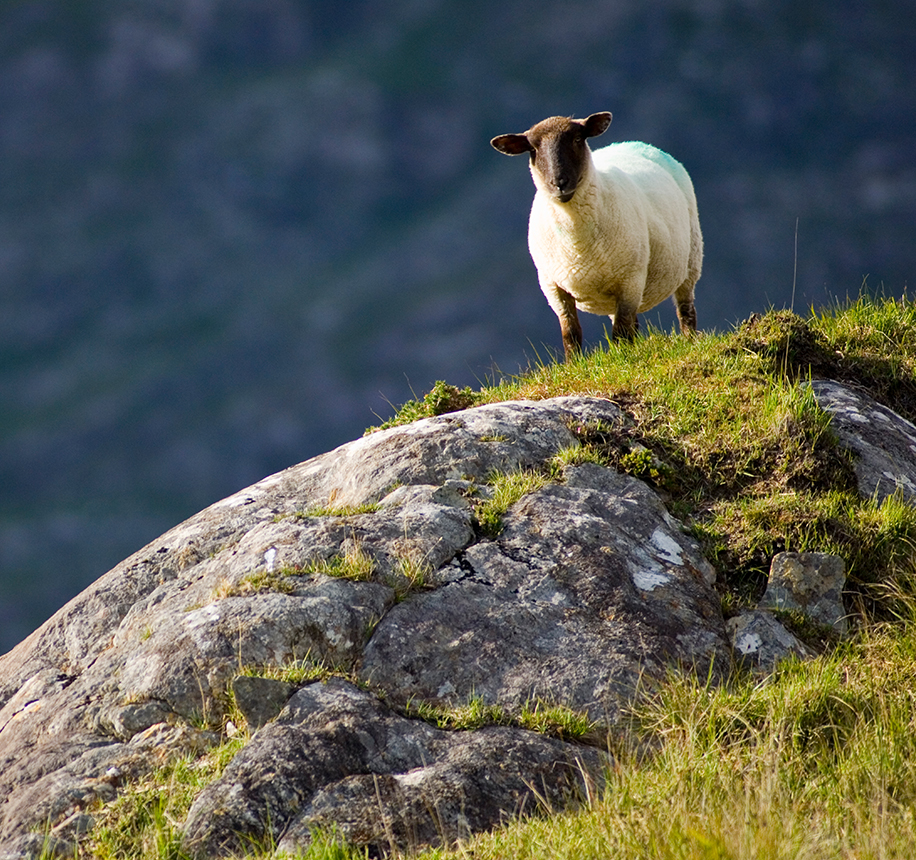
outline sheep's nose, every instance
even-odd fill
[[[562,202],[568,202],[574,194],[576,189],[576,183],[570,179],[566,178],[559,178],[554,181],[554,185],[556,189],[556,197]]]

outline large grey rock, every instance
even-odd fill
[[[439,572],[442,587],[394,607],[383,617],[365,651],[359,670],[360,677],[385,691],[391,700],[404,704],[414,698],[448,705],[463,702],[473,695],[514,710],[536,698],[568,705],[601,720],[615,720],[621,704],[629,702],[638,686],[661,677],[674,658],[705,671],[728,669],[727,649],[718,600],[710,585],[715,573],[645,483],[590,464],[567,469],[565,485],[551,485],[526,496],[506,515],[504,531],[496,541],[482,541],[466,549]]]
[[[625,419],[614,404],[595,397],[485,406],[376,433],[271,477],[211,507],[173,529],[104,576],[0,661],[0,844],[10,857],[26,857],[32,828],[50,828],[62,846],[90,826],[94,809],[162,758],[198,753],[223,737],[230,686],[239,675],[311,660],[364,679],[396,706],[410,699],[459,704],[474,693],[511,711],[533,696],[587,710],[595,718],[613,721],[622,704],[674,665],[726,668],[731,656],[712,583],[714,573],[648,487],[597,465],[568,468],[564,480],[525,497],[507,512],[505,530],[496,540],[480,537],[466,496],[496,470],[539,469],[590,425],[616,426]],[[445,785],[479,815],[447,814],[451,834],[486,826],[519,809],[523,788],[554,780],[553,764],[585,755],[580,748],[500,729],[431,740],[430,727],[362,703],[380,723],[417,742],[385,741],[386,770],[363,758],[344,765],[358,747],[352,722],[302,726],[293,716],[264,726],[229,771],[240,779],[224,798],[225,821],[248,820],[233,798],[260,798],[252,807],[305,833],[309,821],[361,821],[350,830],[377,839],[376,825],[365,824],[380,793],[401,810],[397,832],[432,835],[418,815],[430,790],[448,812]],[[328,762],[329,773],[305,790],[291,777],[289,792],[262,785],[255,761],[271,737],[275,768],[285,773],[305,756]],[[373,569],[360,582],[307,572],[311,564],[357,548],[372,560]],[[270,685],[272,701],[259,705],[254,684],[242,684],[243,706],[255,726],[272,715],[289,691]],[[429,565],[430,583],[411,594],[400,572],[404,559]],[[205,836],[204,815],[187,823],[188,842],[221,851],[221,835]],[[315,506],[378,504],[370,513],[308,516]],[[494,794],[482,789],[492,771],[504,758],[508,782]],[[427,761],[396,757],[413,744],[429,753]]]
[[[876,497],[879,501],[898,491],[911,503],[916,501],[916,426],[863,392],[833,380],[814,380],[810,384],[819,406],[832,415],[832,426],[841,444],[856,454],[855,470],[860,494],[867,498]]]

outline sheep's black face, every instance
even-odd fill
[[[558,130],[548,129],[543,133],[535,135],[529,133],[529,139],[534,147],[531,156],[532,167],[542,179],[542,188],[553,197],[564,204],[572,199],[586,169],[588,161],[588,151],[584,129],[580,123],[566,119],[566,127]]]
[[[528,151],[536,184],[545,192],[563,204],[571,201],[587,168],[590,155],[586,139],[604,133],[611,121],[611,114],[605,112],[591,115],[586,120],[576,120],[566,117],[551,117],[537,124],[523,134],[501,135],[490,142],[497,150],[510,155],[517,155]]]

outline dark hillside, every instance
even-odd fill
[[[916,180],[911,154],[916,112],[911,70],[916,19],[905,1],[851,8],[827,2],[754,4],[591,2],[531,4],[433,1],[383,10],[378,4],[247,0],[33,1],[4,3],[0,25],[0,651],[9,647],[104,570],[185,516],[266,474],[344,442],[436,379],[475,385],[494,372],[512,373],[559,343],[554,318],[537,289],[523,234],[532,190],[524,166],[496,156],[486,142],[496,133],[520,130],[545,115],[611,109],[616,117],[606,139],[646,139],[670,151],[688,167],[697,187],[708,255],[697,298],[701,326],[722,329],[772,304],[796,309],[857,291],[863,279],[898,296],[912,277]],[[585,339],[600,341],[602,320],[588,319]],[[657,318],[667,328],[673,317],[666,307]]]

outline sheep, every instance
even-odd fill
[[[548,117],[522,134],[505,134],[493,138],[490,145],[506,155],[530,154],[530,167],[536,190],[529,221],[529,250],[537,270],[540,286],[560,323],[566,361],[582,349],[582,332],[576,309],[610,316],[613,323],[612,338],[632,339],[638,331],[637,312],[644,312],[673,295],[682,334],[696,331],[694,289],[701,272],[703,247],[694,188],[684,167],[665,152],[643,142],[617,142],[592,152],[585,139],[604,134],[612,120],[611,112],[599,112],[581,120],[565,117]]]

